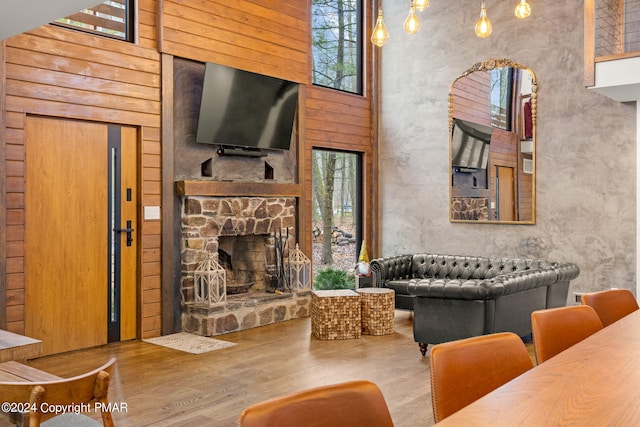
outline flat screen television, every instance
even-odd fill
[[[482,125],[464,120],[454,119],[452,134],[452,166],[464,168],[483,169],[487,169],[490,148],[490,144],[493,128],[489,126]]]
[[[197,143],[213,144],[230,147],[240,147],[244,149],[264,149],[289,150],[295,117],[297,110],[299,84],[294,82],[206,62],[197,129],[196,138]]]

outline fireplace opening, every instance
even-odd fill
[[[256,291],[265,291],[264,277],[265,273],[265,236],[253,235],[247,235],[245,236],[218,237],[218,263],[226,270],[226,284],[227,294],[234,294],[248,292],[250,289]]]

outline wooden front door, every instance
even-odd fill
[[[105,124],[28,116],[26,125],[25,168],[25,334],[43,340],[44,354],[52,354],[104,344],[110,341],[136,338],[137,214],[137,129]]]
[[[498,204],[498,211],[497,220],[504,221],[515,221],[515,202],[514,171],[512,167],[496,166],[496,196]]]

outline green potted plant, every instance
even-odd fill
[[[329,267],[320,271],[319,271],[314,280],[314,289],[319,290],[351,289],[351,290],[355,289],[355,279],[353,275],[348,274],[344,271]]]

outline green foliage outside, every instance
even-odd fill
[[[349,289],[355,289],[355,277],[351,274],[349,274],[345,271],[331,268],[327,268],[318,272],[314,280],[314,289],[319,290]]]

